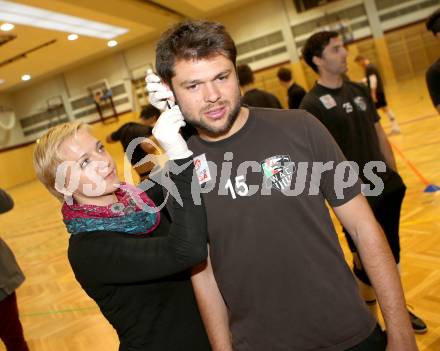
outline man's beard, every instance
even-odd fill
[[[239,89],[236,98],[236,104],[232,108],[227,117],[226,122],[223,126],[215,128],[211,126],[202,119],[199,119],[199,116],[193,116],[185,110],[184,105],[180,103],[175,93],[176,104],[177,103],[186,121],[193,126],[198,130],[212,137],[217,137],[221,136],[225,134],[230,130],[237,118],[240,112],[241,106],[241,98]],[[214,107],[223,107],[228,105],[219,103],[221,104],[216,103],[209,106],[203,110],[208,110]]]

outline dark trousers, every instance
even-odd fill
[[[15,292],[0,301],[0,338],[6,346],[7,351],[29,351],[28,347],[24,338],[22,326],[19,317],[16,296]]]
[[[368,201],[377,221],[381,225],[397,265],[400,261],[400,251],[399,228],[401,208],[405,193],[406,187],[401,177],[396,173],[392,173],[385,183],[384,191],[378,196],[373,196],[367,197],[367,202]],[[354,273],[356,277],[366,284],[371,285],[371,284],[367,275],[363,268],[355,265],[354,268]],[[352,252],[357,252],[356,246],[347,231],[343,227],[343,231],[347,239],[348,244]]]
[[[347,351],[385,351],[387,346],[386,333],[382,331],[379,325],[376,325],[376,327],[367,339],[366,339],[359,344],[353,347],[346,350]]]

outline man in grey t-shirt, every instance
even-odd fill
[[[417,350],[405,305],[399,277],[382,232],[359,189],[356,179],[342,192],[337,178],[345,175],[344,159],[338,147],[323,126],[303,111],[285,111],[241,107],[240,92],[235,69],[236,50],[234,42],[221,24],[204,21],[186,21],[178,24],[163,34],[156,48],[156,67],[161,78],[153,74],[147,77],[150,102],[163,109],[169,100],[176,101],[186,120],[198,129],[198,136],[190,139],[189,145],[194,151],[198,179],[204,190],[203,198],[206,207],[210,245],[210,260],[194,270],[193,283],[199,306],[213,349],[244,351],[325,350],[330,351],[358,349],[398,351]],[[388,344],[360,298],[334,231],[325,201],[329,203],[354,240],[378,294],[387,328]],[[310,166],[317,168],[317,173],[307,177]]]

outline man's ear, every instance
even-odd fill
[[[322,58],[321,58],[317,56],[313,56],[312,61],[315,65],[319,68],[319,67],[322,63]]]
[[[167,83],[164,81],[161,82],[166,86],[167,89],[172,91],[172,86],[171,82],[169,83]]]

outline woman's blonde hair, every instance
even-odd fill
[[[72,136],[75,136],[79,129],[84,128],[89,129],[89,125],[79,122],[74,122],[72,123],[64,123],[56,126],[50,129],[37,141],[33,156],[33,160],[34,166],[38,180],[48,189],[48,191],[62,202],[64,199],[64,195],[57,190],[55,186],[57,167],[64,161],[60,156],[58,152],[61,144],[68,138]]]

